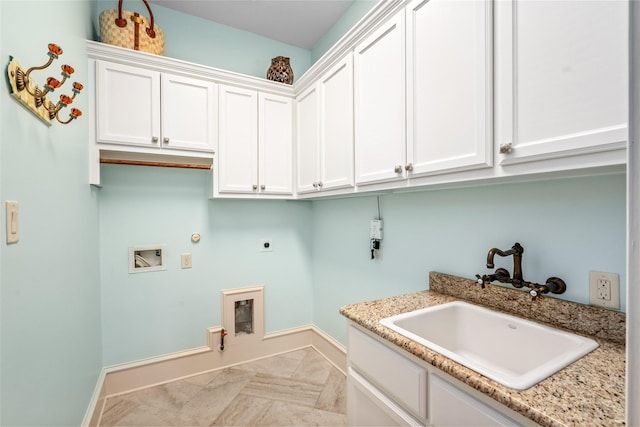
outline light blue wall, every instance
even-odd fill
[[[100,195],[100,223],[103,329],[105,366],[206,345],[205,328],[221,324],[220,290],[259,285],[265,285],[266,332],[272,332],[312,323],[313,302],[310,253],[312,214],[310,202],[226,200],[207,200],[211,172],[161,168],[103,165]],[[167,271],[128,274],[128,247],[158,243],[167,244]],[[180,269],[181,253],[193,253],[193,269]],[[259,252],[259,241],[263,238],[273,238],[274,252]],[[201,233],[201,241],[195,245],[189,240],[193,232]]]
[[[328,33],[319,40],[311,51],[311,64],[315,63],[319,59],[345,34],[362,18],[378,3],[378,0],[356,0],[352,5],[331,29]]]
[[[588,304],[588,274],[590,270],[620,273],[623,312],[626,305],[625,297],[626,279],[625,177],[621,175],[606,176],[414,193],[386,195],[379,197],[384,225],[383,258],[379,261],[370,261],[369,242],[369,221],[377,216],[376,197],[320,201],[313,202],[314,219],[312,248],[314,291],[314,324],[344,343],[346,330],[344,319],[337,314],[340,307],[346,304],[427,289],[429,270],[473,278],[475,274],[488,272],[485,265],[488,250],[493,247],[508,249],[517,241],[526,249],[523,256],[523,273],[526,280],[540,282],[551,276],[561,277],[567,284],[567,291],[560,298]],[[512,259],[496,257],[496,266],[513,271]]]
[[[153,4],[151,5],[157,25],[165,32],[165,56],[258,77],[264,78],[271,63],[271,58],[278,56],[290,57],[290,62],[296,78],[300,77],[311,65],[311,53],[307,50],[279,42],[254,34],[200,18],[187,15],[164,7]],[[94,17],[95,32],[100,35],[98,16],[104,9],[114,9],[118,3],[112,0],[97,0],[97,13]],[[124,10],[137,11],[145,16],[149,14],[141,1],[124,1]]]
[[[86,116],[67,126],[56,124],[48,128],[10,96],[5,75],[0,92],[0,197],[4,224],[4,200],[17,200],[20,204],[21,239],[17,244],[5,245],[5,226],[1,227],[0,283],[1,287],[1,368],[0,401],[2,405],[1,425],[78,425],[84,416],[101,368],[100,302],[98,242],[98,204],[96,196],[87,184],[87,144],[88,122]],[[4,69],[11,54],[25,66],[41,65],[47,60],[47,43],[54,42],[62,46],[64,53],[49,70],[34,72],[31,76],[42,85],[48,75],[59,76],[61,64],[69,63],[77,70],[73,79],[87,84],[87,68],[85,40],[91,33],[92,2],[64,1],[4,1],[0,2],[0,54]],[[87,112],[87,93],[79,94],[74,105]],[[55,94],[69,93],[70,82]]]

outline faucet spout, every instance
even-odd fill
[[[522,266],[522,256],[524,249],[517,241],[510,250],[503,251],[497,248],[490,249],[487,256],[487,268],[494,268],[494,258],[496,254],[500,256],[505,257],[513,255],[514,259],[514,268],[513,277],[511,277],[509,271],[503,268],[497,268],[493,274],[476,275],[476,281],[482,289],[494,281],[510,284],[516,288],[526,287],[530,289],[530,293],[534,300],[538,295],[547,293],[562,294],[566,289],[566,284],[562,279],[555,277],[548,278],[545,284],[541,285],[533,282],[528,282],[523,279]]]
[[[493,248],[489,250],[487,257],[487,268],[494,268],[494,257],[497,253],[500,256],[504,257],[514,255],[514,267],[513,280],[519,281],[523,280],[522,266],[521,262],[524,249],[520,244],[516,242],[511,249],[504,251],[497,248]]]

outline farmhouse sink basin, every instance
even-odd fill
[[[584,356],[598,347],[598,343],[591,339],[468,303],[457,301],[381,319],[380,324],[457,362],[507,387],[518,390],[525,390]]]

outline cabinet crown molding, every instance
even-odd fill
[[[345,55],[352,50],[357,43],[387,18],[401,9],[410,1],[406,0],[381,0],[357,23],[346,33],[292,85],[287,85],[231,71],[216,68],[181,60],[123,48],[95,41],[87,40],[87,53],[89,59],[107,61],[190,76],[210,79],[218,83],[223,83],[274,94],[295,97],[307,87],[315,82],[317,78]]]

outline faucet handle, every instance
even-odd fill
[[[483,277],[478,274],[475,275],[477,279],[476,281],[480,286],[481,284],[481,288],[485,289],[485,281]]]

